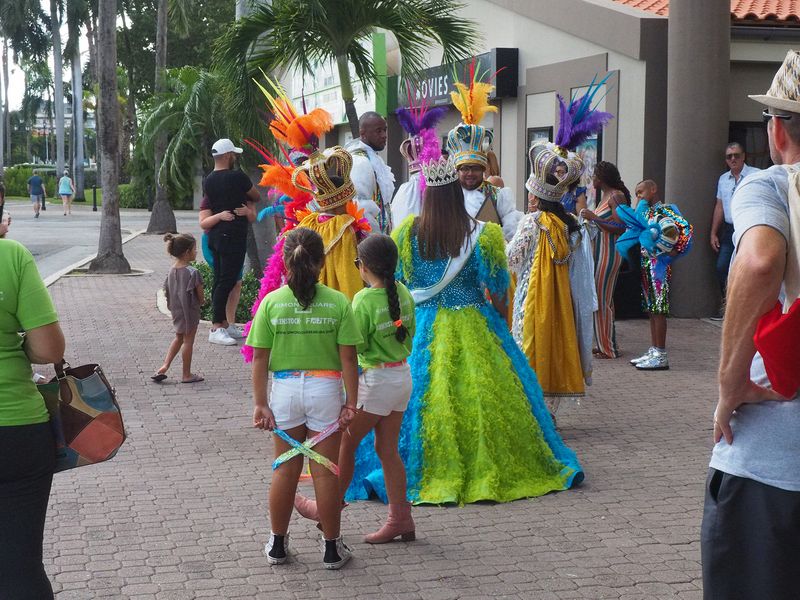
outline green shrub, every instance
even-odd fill
[[[245,323],[251,320],[251,309],[257,298],[260,287],[260,279],[251,271],[247,271],[243,277],[242,286],[242,290],[239,303],[236,314],[236,321],[239,323]],[[211,266],[204,262],[196,262],[191,265],[196,268],[200,273],[203,280],[204,290],[204,301],[201,307],[201,319],[212,321],[211,293],[213,282],[213,271]]]
[[[5,169],[3,180],[6,190],[6,196],[15,196],[28,197],[27,183],[29,178],[35,173],[41,176],[44,181],[45,188],[49,197],[55,197],[57,190],[57,181],[55,177],[55,171],[53,168],[39,167],[35,168],[24,166],[13,166]]]
[[[148,208],[148,190],[143,186],[134,184],[119,184],[119,204],[120,208]]]

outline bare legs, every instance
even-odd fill
[[[163,365],[157,372],[157,374],[165,374],[168,370],[179,351],[181,352],[182,364],[182,380],[187,382],[195,377],[191,371],[191,365],[193,354],[193,347],[197,330],[184,333],[176,333],[175,338],[170,345]]]
[[[272,532],[278,535],[286,535],[291,515],[298,482],[303,466],[303,456],[300,455],[284,463],[273,472],[269,493],[269,501],[270,519]],[[339,481],[336,475],[318,463],[311,461],[311,471],[324,538],[330,540],[339,537],[341,508],[339,492]],[[313,448],[327,458],[335,462],[337,458],[341,434],[336,433],[317,445]],[[308,429],[303,425],[285,431],[289,436],[300,442],[319,433]],[[274,440],[276,457],[290,449],[289,445],[275,435]]]
[[[666,348],[667,320],[666,315],[660,314],[650,314],[649,318],[651,335],[651,345],[662,350]]]
[[[64,210],[64,215],[71,215],[71,211],[72,197],[71,195],[62,195],[61,197]]]

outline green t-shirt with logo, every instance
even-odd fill
[[[403,324],[408,328],[409,334],[402,343],[395,338],[396,328],[394,321],[389,314],[387,295],[385,288],[363,288],[353,297],[353,310],[364,340],[357,348],[359,364],[362,368],[371,368],[383,363],[399,362],[407,358],[411,352],[412,340],[415,330],[414,300],[404,284],[397,282],[397,290]]]
[[[0,239],[0,426],[13,426],[37,424],[50,420],[43,399],[32,379],[32,366],[23,349],[23,339],[18,333],[53,323],[58,321],[58,316],[31,254],[25,247],[13,240]]]
[[[254,318],[246,343],[255,348],[271,348],[269,371],[296,370],[342,370],[339,349],[340,345],[356,345],[363,342],[348,299],[344,294],[318,283],[313,301],[307,309],[303,309],[288,286],[284,286],[266,296],[260,305]]]

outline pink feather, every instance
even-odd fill
[[[419,133],[423,140],[423,148],[418,159],[422,165],[432,161],[438,160],[442,156],[440,141],[434,129],[424,129]],[[424,174],[420,175],[420,193],[424,198],[424,193],[426,186]]]

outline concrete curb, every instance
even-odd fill
[[[61,278],[79,267],[84,265],[96,257],[98,253],[94,253],[60,270],[45,278],[44,279],[45,286],[49,287]],[[130,234],[122,239],[122,245],[145,233],[147,230],[140,230]]]

